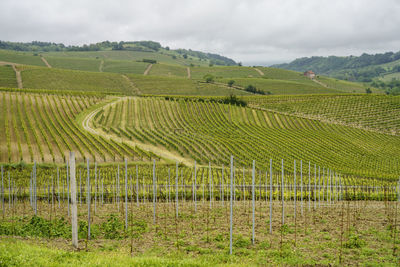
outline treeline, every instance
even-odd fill
[[[196,51],[189,49],[190,50],[182,49],[177,49],[173,51],[175,51],[179,54],[183,56],[185,59],[188,56],[196,57],[202,60],[210,60],[210,64],[213,65],[224,65],[229,66],[238,65],[235,61],[231,59],[217,54],[200,52],[201,51]]]
[[[317,73],[331,76],[340,79],[363,82],[371,82],[373,78],[389,73],[400,71],[400,64],[392,67],[383,68],[377,65],[389,63],[400,59],[400,51],[396,53],[390,52],[372,55],[364,53],[360,56],[336,57],[338,56],[320,57],[306,57],[297,59],[289,63],[274,65],[274,67],[303,72],[307,70],[312,70]]]
[[[384,82],[380,80],[372,82],[371,85],[371,86],[385,90],[385,93],[389,95],[400,95],[400,80],[393,79],[389,82]]]

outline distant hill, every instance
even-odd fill
[[[400,72],[400,51],[396,53],[390,52],[372,55],[364,53],[360,56],[354,56],[340,57],[336,56],[322,57],[317,56],[315,57],[306,57],[297,59],[289,63],[273,65],[273,67],[302,72],[308,70],[312,70],[318,74],[327,75],[339,79],[362,82],[371,82],[375,79],[382,79],[387,75],[392,75]]]
[[[131,51],[144,52],[158,54],[165,54],[169,55],[174,59],[181,58],[185,59],[192,58],[207,64],[212,65],[231,66],[236,65],[235,61],[227,57],[216,54],[209,53],[184,49],[178,49],[174,50],[169,48],[168,46],[164,47],[158,42],[150,41],[125,41],[115,42],[105,41],[93,44],[78,46],[67,46],[61,43],[57,43],[34,41],[25,43],[21,42],[16,42],[0,41],[0,49],[30,52],[84,52],[107,51],[113,50],[126,51]]]

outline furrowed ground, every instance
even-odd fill
[[[152,154],[131,146],[84,131],[75,120],[78,114],[106,99],[102,95],[87,96],[83,95],[36,93],[12,92],[1,91],[0,96],[1,109],[0,114],[0,126],[6,130],[0,132],[1,147],[0,162],[17,162],[21,161],[30,162],[64,162],[67,151],[76,151],[79,160],[89,159],[101,162],[108,161],[121,160],[125,157],[132,159],[150,159]]]
[[[222,104],[214,101],[194,98],[172,97],[165,98],[159,97],[140,98],[136,97],[125,97],[97,109],[97,113],[92,122],[91,127],[97,134],[113,136],[122,140],[130,140],[138,144],[147,144],[149,149],[154,151],[161,150],[173,151],[178,155],[195,160],[200,163],[205,164],[209,161],[215,164],[228,164],[229,155],[234,155],[239,164],[248,166],[253,159],[264,164],[268,164],[268,158],[290,160],[294,159],[310,161],[322,166],[329,166],[347,174],[376,177],[381,176],[396,178],[397,162],[400,158],[400,141],[398,137],[389,135],[336,124],[263,110]]]

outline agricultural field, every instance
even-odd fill
[[[129,74],[131,75],[127,75],[136,87],[139,88],[141,94],[148,95],[180,95],[215,96],[226,96],[231,94],[240,95],[251,95],[251,93],[226,86],[213,83],[204,83],[206,82],[192,80],[187,78],[158,76],[149,75],[147,76]]]
[[[98,59],[74,58],[70,57],[54,57],[46,56],[45,58],[50,65],[51,67],[56,68],[87,71],[95,71],[95,72],[99,71],[99,68],[101,61]]]
[[[330,166],[343,173],[355,175],[377,177],[381,175],[395,178],[400,152],[400,140],[394,136],[362,130],[352,127],[326,123],[318,120],[303,118],[265,110],[260,110],[237,106],[222,104],[215,101],[207,101],[194,98],[172,97],[167,98],[153,97],[145,98],[125,97],[99,108],[97,116],[91,123],[94,131],[101,135],[109,135],[140,143],[148,144],[153,152],[161,150],[173,151],[178,155],[185,158],[190,158],[204,164],[210,161],[214,164],[227,164],[227,155],[234,155],[238,163],[242,165],[248,165],[253,160],[266,164],[265,158],[282,159],[306,159],[323,166]],[[122,118],[117,121],[111,121],[113,117]]]
[[[102,265],[124,266],[129,265],[171,266],[250,265],[284,266],[319,265],[348,266],[360,265],[397,266],[399,254],[398,218],[400,143],[400,97],[382,95],[382,90],[371,88],[373,94],[366,94],[366,85],[318,76],[314,81],[297,72],[265,67],[209,66],[209,61],[162,49],[158,53],[129,51],[59,52],[28,53],[0,50],[0,116],[0,164],[2,181],[0,191],[0,265],[34,266],[63,264],[95,266]],[[79,249],[71,245],[75,200],[76,195]],[[256,95],[245,90],[250,84],[270,95]],[[205,75],[212,75],[213,80],[206,82]],[[142,59],[157,60],[152,65]],[[233,86],[228,86],[229,80],[234,80]]]
[[[203,79],[204,75],[210,74],[217,78],[236,78],[257,77],[261,77],[261,76],[254,68],[250,67],[240,67],[236,66],[228,67],[222,67],[217,66],[213,67],[192,67],[191,70],[191,74],[192,78],[197,79]]]
[[[239,87],[245,88],[250,85],[254,86],[267,94],[280,95],[306,94],[336,94],[342,91],[326,88],[316,83],[306,84],[302,82],[289,81],[285,80],[270,79],[262,78],[240,78],[230,79],[224,78],[226,79],[220,79],[217,81],[227,84],[230,80],[234,80],[234,85]]]
[[[51,90],[55,89],[59,90],[93,92],[102,92],[111,94],[115,93],[124,94],[136,94],[136,88],[132,87],[129,81],[121,75],[112,73],[99,73],[82,71],[46,68],[35,67],[31,66],[19,66],[16,68],[20,69],[24,88],[39,89],[46,89]]]
[[[149,73],[149,75],[162,76],[171,76],[184,77],[188,77],[188,74],[187,67],[179,66],[175,65],[161,64],[154,64],[151,69]]]
[[[0,87],[17,87],[16,75],[14,70],[13,70],[12,66],[8,65],[0,65]]]
[[[264,108],[270,110],[321,120],[326,122],[340,124],[399,136],[400,132],[400,96],[368,95],[330,95],[316,96],[284,96],[262,97],[248,97],[248,101],[251,106]]]
[[[104,100],[104,96],[91,96],[62,94],[58,95],[39,93],[30,93],[8,92],[2,91],[0,95],[1,111],[0,121],[1,127],[6,130],[0,133],[1,146],[0,161],[5,162],[51,162],[55,163],[64,162],[66,153],[72,150],[77,151],[77,159],[82,160],[89,159],[101,162],[108,161],[121,160],[126,157],[132,159],[151,159],[150,154],[137,148],[86,132],[75,120],[78,114]]]
[[[39,55],[40,54],[29,52],[18,52],[0,49],[0,61],[19,64],[33,65],[38,66],[46,66]]]
[[[345,265],[370,264],[395,266],[398,260],[395,254],[399,244],[396,238],[397,206],[395,182],[388,180],[343,178],[333,170],[320,171],[299,162],[293,162],[297,168],[294,172],[281,172],[280,167],[262,167],[257,163],[242,169],[233,159],[226,168],[206,166],[183,167],[173,164],[133,164],[100,166],[80,164],[76,165],[76,196],[70,204],[71,165],[54,167],[26,166],[22,168],[6,168],[1,170],[5,178],[2,184],[2,209],[0,225],[0,256],[3,263],[19,261],[21,265],[35,265],[38,260],[34,255],[43,254],[40,264],[60,264],[67,259],[74,264],[96,265],[101,264],[123,265],[131,264],[200,266],[214,264],[243,264],[244,259],[247,265],[303,265],[328,264]],[[72,210],[75,205],[78,211],[77,230],[79,253],[73,252],[69,242],[71,235]],[[365,182],[370,182],[374,186],[366,187]]]
[[[105,72],[120,73],[126,73],[143,74],[148,66],[149,64],[150,63],[132,61],[123,60],[125,61],[119,60],[121,61],[113,60],[104,60],[104,62],[101,68],[101,71]]]

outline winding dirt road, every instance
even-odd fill
[[[91,122],[93,118],[96,114],[98,112],[104,108],[110,105],[114,105],[121,101],[128,99],[130,97],[119,97],[114,101],[98,108],[94,110],[87,115],[82,122],[82,127],[87,131],[91,133],[96,135],[100,135],[108,139],[112,138],[114,140],[118,142],[123,142],[131,146],[137,146],[143,150],[150,151],[163,158],[171,160],[180,162],[188,166],[192,166],[193,162],[185,158],[178,155],[174,154],[167,150],[153,145],[145,144],[137,142],[133,142],[133,141],[116,136],[105,132],[100,129],[96,129],[92,127],[92,123]]]
[[[253,68],[262,76],[266,75],[259,69],[257,68]]]
[[[48,62],[42,55],[41,58],[41,59],[45,64],[48,68],[52,68],[52,67]]]
[[[143,75],[148,75],[148,74],[150,71],[153,65],[154,64],[149,64],[146,69]]]

